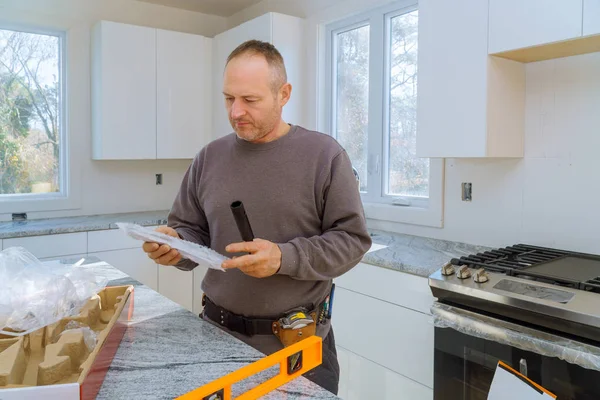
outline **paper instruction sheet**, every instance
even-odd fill
[[[222,262],[228,258],[207,247],[158,232],[150,228],[143,227],[136,224],[128,223],[117,223],[117,226],[129,236],[135,239],[162,244],[167,244],[172,248],[178,250],[182,256],[195,262],[199,265],[206,266],[209,268],[224,271],[221,266]]]
[[[520,400],[552,400],[557,397],[515,370],[511,368],[502,362],[499,362],[496,370],[488,396],[488,400],[505,400],[509,399]]]

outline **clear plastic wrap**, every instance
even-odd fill
[[[600,371],[600,348],[593,346],[515,324],[436,302],[431,308],[434,326],[441,328],[450,328],[467,335],[495,342],[550,357],[555,357],[568,362],[588,369]]]
[[[45,265],[23,247],[12,247],[0,252],[0,333],[13,336],[21,336],[58,321],[63,318],[76,315],[88,299],[104,288],[108,282],[106,278],[97,276],[90,271],[75,265],[67,265],[59,267],[54,267]]]
[[[74,331],[81,331],[83,335],[84,342],[89,351],[92,352],[96,346],[97,340],[97,333],[88,326],[86,326],[76,321],[69,321],[66,325],[63,331],[58,336],[55,340],[56,343],[64,333]]]
[[[178,250],[183,257],[191,260],[202,266],[222,271],[225,271],[221,266],[222,262],[228,259],[228,258],[207,247],[158,232],[150,228],[143,227],[136,224],[128,223],[117,223],[117,226],[125,232],[129,236],[135,239],[150,242],[169,245],[172,248]]]

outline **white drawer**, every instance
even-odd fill
[[[386,368],[338,346],[338,358],[340,366],[340,385],[339,396],[346,400],[358,400],[367,399],[390,400],[406,399],[415,400],[433,400],[433,389],[418,383]]]
[[[336,286],[379,299],[404,307],[424,313],[430,314],[430,309],[435,299],[431,293],[427,278],[388,269],[364,263],[362,262],[345,274],[335,280]]]
[[[79,233],[58,234],[17,238],[4,239],[3,244],[4,249],[10,247],[19,246],[23,247],[33,254],[38,258],[45,258],[87,253],[87,232],[77,232]]]
[[[434,327],[431,321],[431,316],[340,288],[337,288],[334,296],[332,323],[336,338],[336,342],[339,346],[430,388],[433,388],[433,371]]]
[[[88,252],[95,252],[137,248],[142,246],[143,242],[132,238],[128,236],[120,229],[111,229],[109,230],[92,231],[88,232]],[[154,229],[157,227],[152,226],[148,228]]]

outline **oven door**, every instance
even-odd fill
[[[448,327],[435,327],[434,373],[434,400],[486,400],[498,362],[502,361],[558,396],[559,400],[600,400],[600,371],[587,369],[552,356],[543,355],[467,334]]]

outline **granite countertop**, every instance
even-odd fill
[[[370,230],[373,242],[371,250],[365,255],[363,262],[374,265],[420,276],[427,277],[453,258],[489,250],[487,247],[478,246],[455,242],[375,230]],[[0,239],[31,236],[99,230],[116,228],[116,222],[130,222],[145,226],[166,224],[168,210],[159,211],[75,217],[0,223]]]
[[[490,250],[486,247],[455,242],[376,230],[370,230],[373,243],[371,250],[363,257],[363,262],[382,267],[420,276],[427,277],[441,268],[443,264],[454,258]]]
[[[96,399],[172,399],[195,389],[262,358],[263,354],[200,318],[106,263],[94,257],[89,257],[82,266],[110,279],[109,286],[134,285],[134,313]],[[339,399],[302,376],[261,398],[270,399]],[[245,380],[233,386],[232,395],[236,397],[274,376],[279,370],[275,367]],[[74,263],[76,259],[65,259],[53,263]]]
[[[159,225],[166,224],[168,210],[157,211],[114,214],[108,214],[88,216],[42,219],[0,223],[0,239],[55,234],[80,232],[113,229],[117,229],[116,222],[129,222],[144,226]]]

